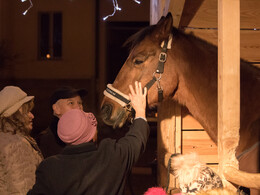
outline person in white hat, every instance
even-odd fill
[[[147,89],[145,88],[143,93],[141,83],[135,82],[135,91],[131,85],[129,95],[133,109],[136,111],[135,118],[126,135],[118,140],[107,138],[102,140],[97,146],[93,139],[97,131],[97,121],[93,114],[85,112],[79,109],[71,109],[62,115],[58,123],[58,135],[62,141],[66,143],[67,145],[60,154],[52,156],[42,161],[36,172],[36,182],[32,189],[28,193],[28,195],[40,194],[43,195],[58,194],[75,195],[81,194],[88,195],[123,195],[126,179],[130,172],[132,167],[137,161],[140,155],[144,152],[149,134],[149,127],[145,117],[146,99]]]
[[[26,194],[35,182],[35,171],[37,167],[43,159],[42,155],[35,140],[29,135],[33,127],[33,121],[34,116],[31,112],[34,105],[33,100],[35,96],[29,96],[22,90],[18,87],[14,86],[7,86],[0,91],[0,195],[15,194],[20,194],[18,195]]]

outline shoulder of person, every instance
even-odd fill
[[[3,148],[8,148],[13,145],[19,145],[22,141],[24,139],[21,135],[17,134],[13,134],[10,132],[6,133],[2,132],[0,132],[0,146],[3,150]]]
[[[0,136],[0,150],[1,158],[3,158],[11,162],[13,162],[24,161],[24,163],[27,163],[27,165],[33,163],[34,160],[37,165],[41,160],[41,158],[37,156],[34,150],[29,142],[22,136],[18,134],[5,133],[1,133]],[[25,162],[25,158],[26,159],[28,159],[28,162]]]
[[[61,155],[59,154],[55,155],[53,155],[46,158],[41,161],[38,167],[38,169],[43,170],[43,171],[47,170],[48,173],[49,168],[47,167],[52,167],[52,165],[57,165],[60,160],[59,156]]]

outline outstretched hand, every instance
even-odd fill
[[[143,91],[141,83],[136,81],[135,84],[135,90],[134,90],[132,85],[129,85],[130,91],[129,97],[131,102],[131,104],[136,113],[135,117],[141,117],[146,118],[145,114],[146,104],[146,100],[147,90],[146,86],[144,89],[144,93]]]

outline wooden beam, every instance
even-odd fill
[[[184,27],[189,26],[191,22],[195,19],[196,20],[197,13],[200,12],[201,8],[200,8],[201,6],[205,1],[206,0],[195,0],[197,1],[190,0],[186,0],[184,6],[182,15],[181,20],[179,26],[180,27]],[[202,22],[205,20],[207,20],[207,18],[203,18],[203,21],[199,21]],[[210,1],[206,1],[207,2],[212,2]],[[216,6],[215,9],[216,11]]]
[[[224,174],[226,179],[229,181],[231,181],[236,184],[243,184],[244,187],[250,188],[254,188],[259,190],[260,188],[260,177],[259,173],[249,173],[241,171],[240,171],[236,168],[235,168],[231,165],[227,165],[229,166],[225,166],[223,170],[224,170]]]
[[[218,5],[218,0],[186,0],[184,8],[180,25],[183,27],[188,26],[188,27],[201,28],[217,28],[218,26],[218,15],[217,11]],[[240,27],[242,29],[252,29],[254,28],[259,29],[260,27],[260,10],[259,12],[260,5],[260,1],[258,0],[240,0],[240,20],[241,18]]]
[[[164,162],[170,159],[169,158],[165,158],[165,154],[173,154],[176,152],[175,149],[175,142],[176,120],[176,107],[176,103],[170,100],[166,100],[162,102],[161,102],[159,106],[158,107],[158,113],[157,134],[157,157],[158,161],[157,170],[157,181],[158,185],[162,187],[166,187],[167,183],[167,174],[168,176],[167,166],[168,162]],[[175,187],[176,186],[175,179],[175,178],[171,173],[169,177],[170,180],[168,188],[171,189]]]
[[[240,116],[240,0],[219,0],[218,3],[218,61],[218,130],[218,145],[219,167],[219,173],[223,180],[225,186],[232,189],[232,185],[225,180],[225,175],[224,170],[226,165],[230,165],[236,169],[238,169],[238,162],[235,156],[235,151],[238,144],[239,138]]]
[[[176,125],[175,130],[175,143],[174,150],[175,148],[175,153],[182,153],[182,122],[181,109],[182,109],[181,105],[180,105],[176,103],[175,104],[175,127]]]
[[[184,9],[185,0],[171,0],[169,5],[168,12],[171,12],[173,17],[173,26],[177,28],[179,28],[179,25],[182,17],[183,7]]]

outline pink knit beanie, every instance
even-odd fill
[[[96,132],[97,126],[97,122],[95,116],[91,113],[85,113],[84,111],[77,109],[72,109],[63,114],[61,118],[59,119],[57,132],[60,139],[64,142],[69,144],[76,145],[83,143],[88,142],[92,140]]]

